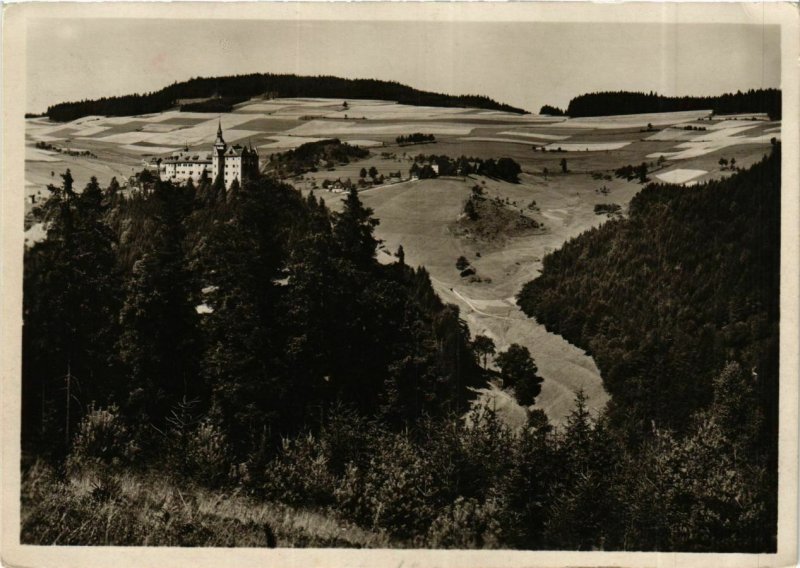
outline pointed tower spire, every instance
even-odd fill
[[[214,144],[215,148],[220,149],[220,148],[224,151],[226,144],[223,138],[222,130],[221,125],[221,119],[219,119],[218,124],[218,128],[216,138]]]

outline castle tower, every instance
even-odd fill
[[[217,136],[216,137],[212,153],[212,184],[216,179],[220,172],[224,171],[224,156],[227,146],[223,138],[221,124],[221,119],[218,124]]]

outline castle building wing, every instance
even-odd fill
[[[244,146],[239,144],[229,145],[225,142],[220,121],[218,125],[216,137],[210,152],[190,151],[187,147],[160,161],[159,168],[159,175],[162,180],[183,183],[187,182],[190,178],[194,181],[200,180],[204,173],[215,181],[221,174],[225,189],[229,189],[234,180],[243,181],[257,177],[259,173],[259,156],[257,151],[251,144]]]

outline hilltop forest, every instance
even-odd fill
[[[220,546],[345,546],[762,552],[775,551],[779,153],[749,170],[693,189],[649,185],[632,203],[630,219],[608,222],[545,258],[543,275],[524,289],[519,301],[526,311],[594,354],[613,397],[609,410],[594,420],[580,392],[564,427],[554,428],[540,409],[528,408],[525,427],[513,431],[488,407],[472,407],[474,388],[497,376],[527,402],[535,402],[542,380],[528,350],[516,344],[497,354],[489,337],[472,337],[457,308],[438,299],[425,269],[406,266],[402,246],[389,264],[377,262],[376,220],[352,189],[339,213],[268,176],[226,190],[206,179],[180,187],[139,175],[143,190],[127,195],[114,180],[104,188],[95,179],[78,191],[68,170],[33,215],[47,226],[47,238],[28,249],[25,255],[22,404],[22,542],[28,544]]]
[[[173,84],[154,92],[55,104],[48,108],[46,114],[52,121],[65,122],[91,115],[116,116],[126,116],[162,112],[177,106],[179,99],[213,99],[209,101],[192,103],[182,106],[181,110],[204,112],[216,112],[229,111],[232,105],[250,98],[267,95],[273,97],[314,97],[340,99],[378,99],[419,106],[456,107],[471,107],[524,114],[528,112],[480,95],[449,95],[418,90],[397,82],[372,79],[347,79],[330,76],[299,76],[291,74],[270,74],[258,73],[254,74],[206,78],[200,77]]]
[[[699,97],[695,96],[669,97],[653,93],[623,91],[588,93],[575,97],[570,101],[565,114],[574,117],[604,116],[632,114],[674,112],[700,110],[710,110],[716,114],[767,113],[771,120],[779,120],[782,114],[781,91],[777,89],[752,89],[745,92],[728,93],[717,96]],[[560,109],[545,105],[540,112],[544,114],[564,114]]]

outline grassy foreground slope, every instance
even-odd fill
[[[86,472],[63,479],[40,461],[25,471],[22,488],[21,542],[25,544],[59,545],[267,547],[327,547],[340,546],[354,548],[390,546],[390,541],[384,533],[366,531],[322,512],[271,502],[258,501],[236,489],[231,490],[209,489],[195,484],[179,483],[165,476],[100,471]]]

